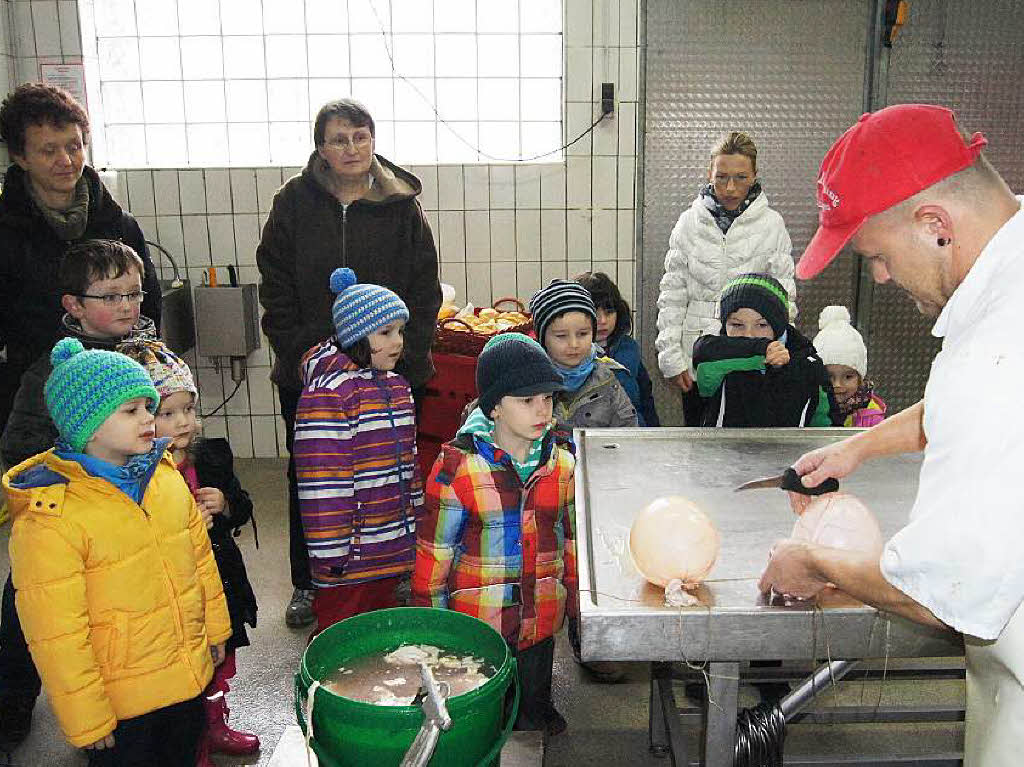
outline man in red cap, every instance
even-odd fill
[[[802,457],[794,466],[807,486],[851,474],[864,460],[910,451],[924,451],[917,497],[906,526],[888,541],[880,560],[790,540],[778,541],[761,580],[761,589],[809,599],[826,588],[839,588],[866,603],[925,624],[950,627],[964,634],[967,662],[966,767],[1007,767],[1020,764],[1019,750],[1024,738],[1024,571],[1020,558],[1024,535],[1024,502],[1017,478],[1024,464],[1024,413],[1019,394],[1024,375],[1024,335],[1019,331],[1021,298],[1024,293],[1024,214],[1021,203],[980,152],[987,142],[980,133],[964,139],[950,110],[930,105],[897,105],[864,116],[832,146],[822,163],[818,181],[819,228],[796,268],[798,278],[815,277],[848,243],[867,260],[876,283],[892,281],[908,292],[924,315],[938,318],[931,333],[945,340],[933,364],[923,400],[876,427]]]

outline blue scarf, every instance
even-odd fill
[[[578,391],[590,376],[594,369],[597,357],[603,352],[596,344],[592,344],[592,346],[589,356],[577,366],[570,368],[564,366],[553,360],[554,365],[563,378],[563,383],[569,391],[574,392]]]
[[[64,440],[58,440],[55,451],[57,457],[79,463],[85,471],[91,475],[108,481],[138,504],[141,504],[146,488],[167,448],[171,437],[155,438],[153,447],[148,453],[133,456],[124,466],[118,466],[89,455],[74,451]]]

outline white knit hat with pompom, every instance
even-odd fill
[[[813,340],[813,344],[825,365],[838,364],[854,368],[863,378],[867,371],[867,350],[861,334],[852,326],[850,314],[845,306],[826,306],[819,315],[819,332]]]

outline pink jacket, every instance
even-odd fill
[[[849,427],[869,428],[881,422],[886,416],[887,407],[885,402],[876,394],[872,394],[871,398],[868,405],[849,414],[846,418],[843,425]]]

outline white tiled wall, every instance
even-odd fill
[[[616,279],[628,301],[633,296],[638,70],[638,0],[564,0],[564,133],[568,142],[584,132],[599,114],[601,82],[616,83],[617,112],[567,150],[563,162],[534,165],[450,165],[409,167],[423,181],[422,201],[438,247],[442,280],[455,286],[459,300],[483,304],[504,296],[527,298],[548,280],[590,270],[603,270]],[[241,282],[257,282],[254,250],[276,188],[298,168],[236,168],[230,169],[123,170],[118,173],[117,198],[137,217],[148,238],[168,248],[195,285],[206,267],[236,264]],[[1,14],[3,41],[0,53],[17,83],[38,78],[39,63],[82,61],[75,0],[0,0],[0,8],[10,11],[10,25]],[[206,420],[207,435],[229,437],[236,455],[261,457],[285,454],[275,392],[268,378],[271,360],[266,338],[262,349],[250,356],[248,378],[223,412]],[[214,408],[234,386],[227,370],[215,368],[213,360],[198,359],[198,376],[204,411]],[[169,277],[169,266],[154,251],[154,258]],[[377,146],[386,157],[389,148]]]

